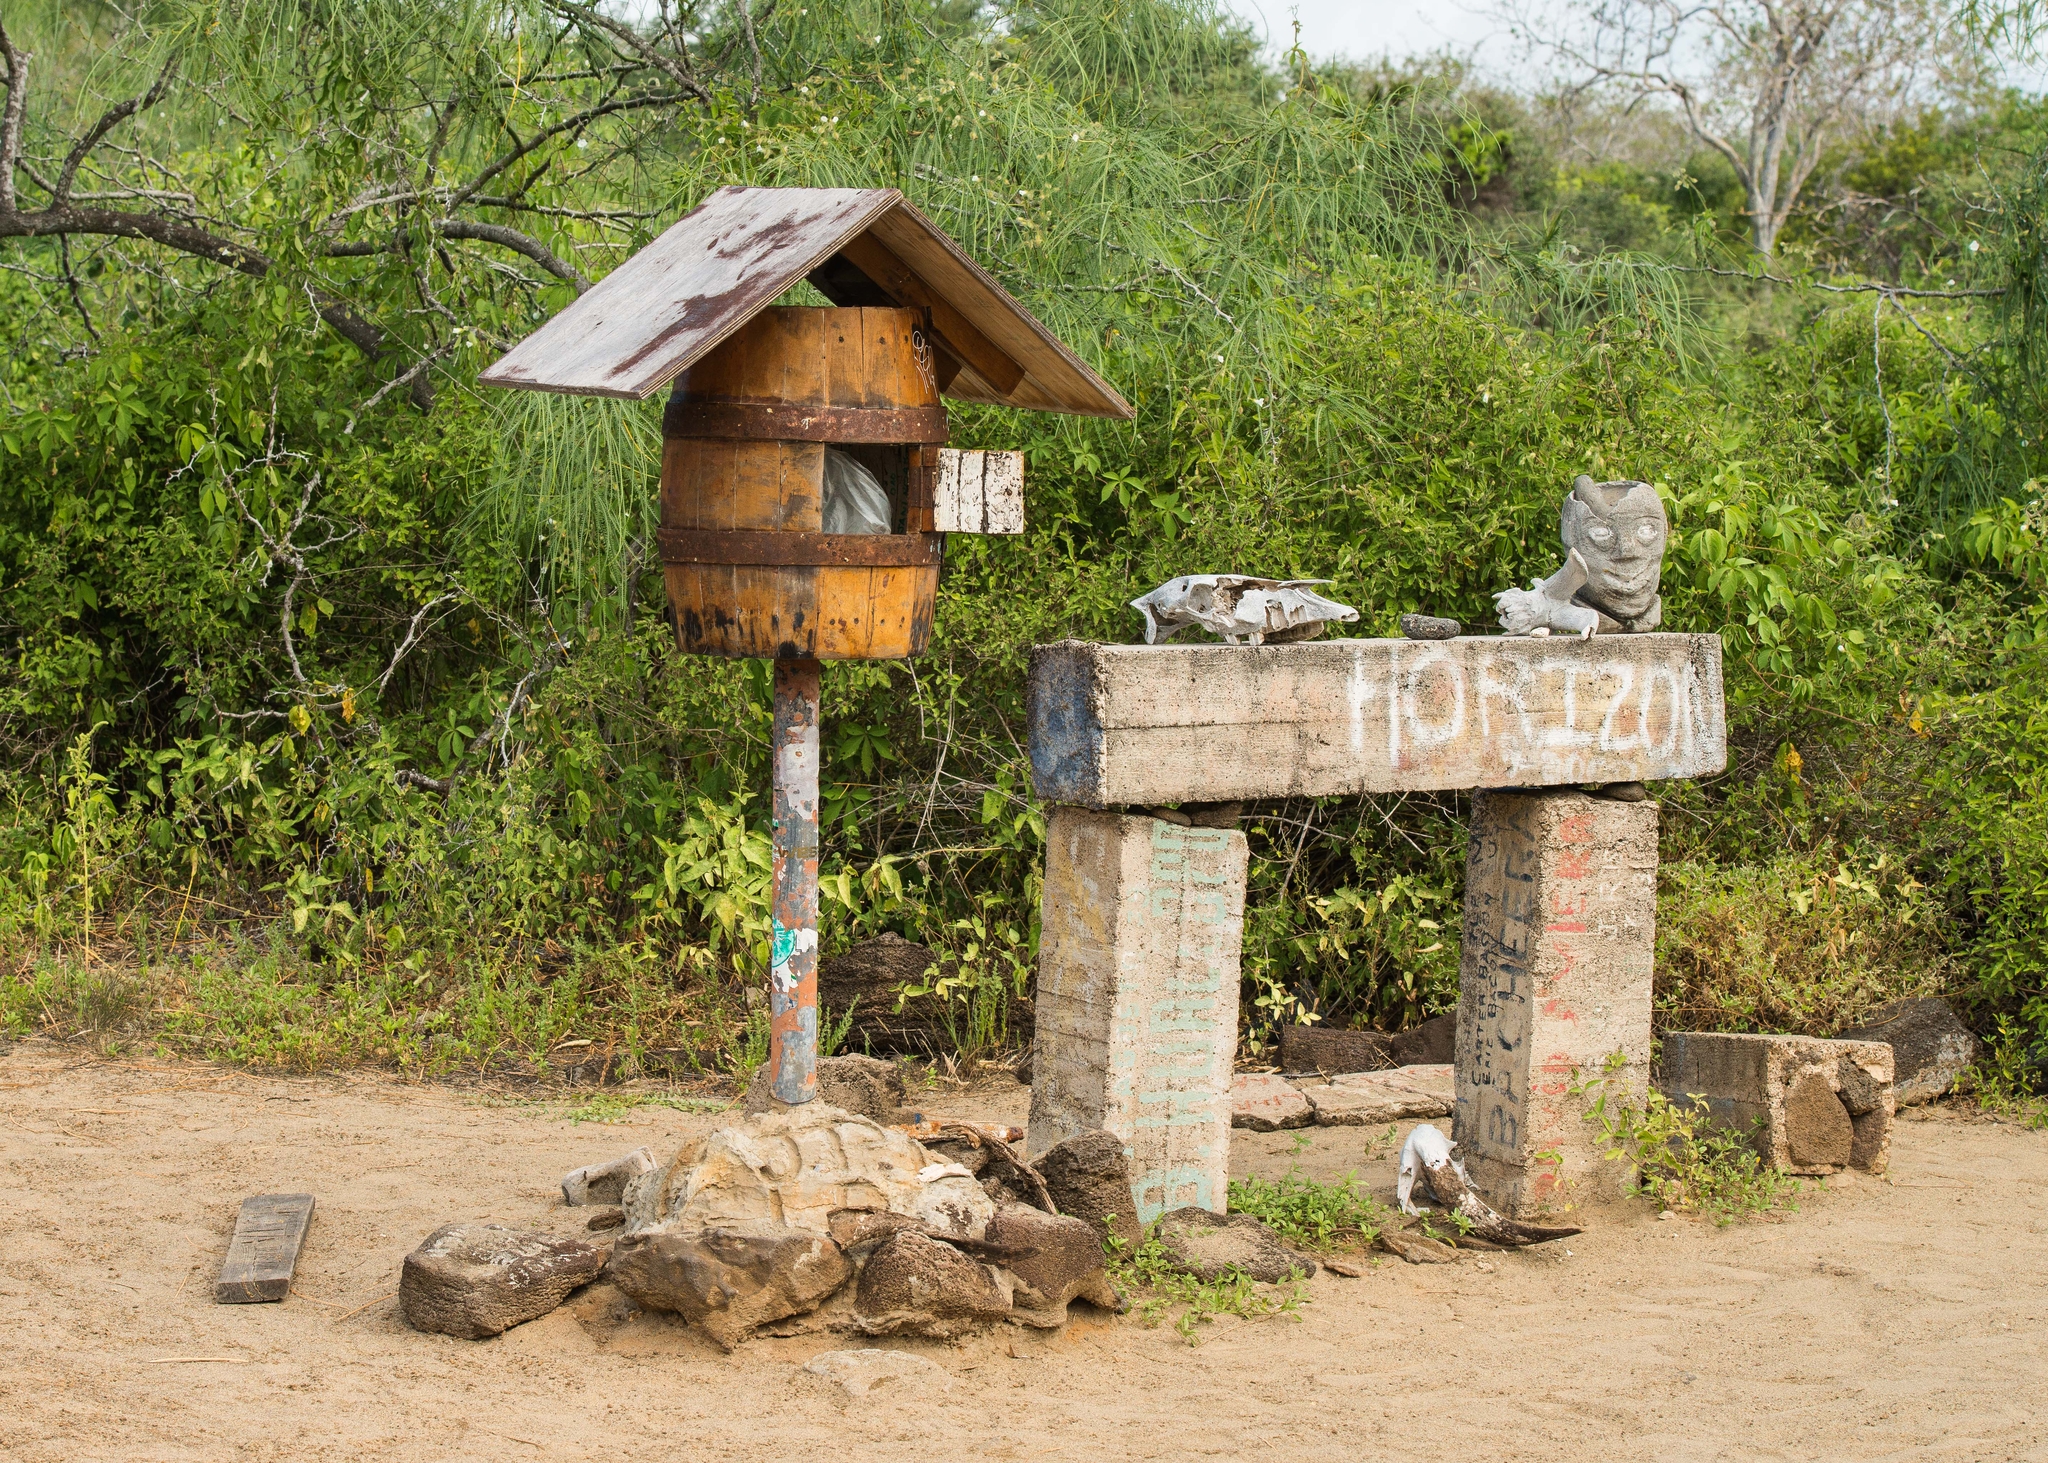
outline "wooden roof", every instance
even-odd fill
[[[1129,419],[1132,407],[896,190],[731,187],[721,189],[524,340],[480,376],[483,384],[570,394],[643,399],[685,371],[800,279],[807,278],[837,305],[916,305],[929,310],[942,391],[953,399],[1072,414]]]

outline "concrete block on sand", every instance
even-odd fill
[[[1232,1126],[1258,1132],[1270,1132],[1310,1126],[1315,1120],[1314,1110],[1308,1099],[1295,1084],[1276,1074],[1240,1073],[1232,1077],[1230,1094]]]
[[[448,1334],[465,1339],[484,1339],[553,1311],[571,1291],[595,1278],[606,1261],[606,1250],[577,1241],[487,1224],[450,1224],[432,1233],[403,1263],[398,1297],[406,1320],[415,1330]]]
[[[1592,1198],[1618,1193],[1625,1177],[1619,1164],[1606,1163],[1599,1132],[1582,1118],[1591,1095],[1572,1095],[1574,1083],[1601,1078],[1610,1057],[1619,1052],[1623,1064],[1604,1078],[1608,1101],[1640,1103],[1648,1085],[1657,858],[1657,804],[1617,802],[1570,792],[1482,792],[1475,795],[1469,838],[1457,1033],[1454,1137],[1474,1186],[1493,1208],[1514,1219],[1538,1218],[1577,1195]]]
[[[652,1151],[644,1146],[622,1156],[599,1164],[586,1165],[570,1172],[562,1179],[561,1187],[565,1205],[620,1205],[627,1182],[643,1173],[651,1172],[656,1166]]]
[[[1892,1047],[1880,1042],[1749,1034],[1669,1033],[1664,1038],[1659,1086],[1674,1101],[1703,1098],[1711,1121],[1752,1141],[1767,1163],[1790,1174],[1829,1174],[1847,1167],[1881,1173],[1887,1165],[1894,1114]]]
[[[1048,801],[1094,808],[1371,792],[1636,782],[1704,775],[1725,767],[1726,738],[1719,635],[1649,633],[1593,637],[1465,637],[1442,641],[1354,639],[1257,646],[1184,644],[1108,645],[1071,641],[1033,648],[1028,693],[1029,745],[1035,791]]]
[[[1029,1149],[1035,1155],[1080,1132],[1098,1128],[1117,1136],[1127,1151],[1136,1214],[1143,1221],[1188,1204],[1220,1210],[1226,1202],[1230,1083],[1237,1040],[1237,1005],[1247,857],[1247,839],[1235,829],[1184,827],[1158,819],[1056,807],[1048,828]]]
[[[1837,1033],[1837,1040],[1883,1041],[1893,1049],[1893,1094],[1898,1107],[1927,1103],[1946,1093],[1977,1059],[1978,1041],[1945,1001],[1931,997],[1895,1001],[1872,1011],[1853,1027]]]

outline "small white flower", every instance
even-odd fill
[[[579,138],[576,142],[576,147],[580,150],[584,150],[588,148],[589,144],[587,139],[583,138]]]
[[[1072,134],[1072,140],[1075,144],[1081,141],[1081,134],[1078,132]]]
[[[979,110],[978,115],[983,118],[987,118],[989,114],[984,110]]]
[[[1979,241],[1973,239],[1968,242],[1968,250],[1973,254],[1979,251]]]

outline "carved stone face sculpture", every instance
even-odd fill
[[[1561,535],[1565,548],[1578,550],[1589,576],[1575,598],[1621,623],[1624,629],[1649,629],[1656,623],[1660,609],[1659,588],[1662,561],[1668,534],[1668,521],[1658,493],[1647,483],[1629,480],[1599,483],[1581,474],[1562,507]]]

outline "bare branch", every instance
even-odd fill
[[[65,205],[32,212],[0,211],[0,238],[81,235],[129,238],[153,242],[192,256],[219,263],[255,278],[267,277],[274,263],[257,251],[183,221],[163,215]],[[372,360],[382,354],[386,344],[383,332],[330,293],[313,290],[318,315]]]
[[[488,182],[550,139],[579,130],[604,116],[676,103],[679,99],[670,92],[636,97],[612,98],[597,104],[553,126],[545,128],[526,141],[517,144],[486,167],[450,198],[447,207],[451,211],[464,205]]]
[[[513,250],[534,261],[550,273],[574,286],[579,294],[591,287],[592,282],[572,265],[562,260],[537,239],[519,230],[503,225],[449,218],[432,225],[433,230],[446,238],[494,243]],[[401,229],[378,239],[354,241],[325,247],[321,252],[329,257],[365,257],[408,250],[415,236]]]
[[[381,698],[404,658],[422,639],[429,616],[442,605],[462,597],[462,590],[449,590],[422,605],[411,621],[404,636],[394,649],[384,670],[375,684],[376,694]]]
[[[83,162],[114,127],[131,116],[147,110],[158,102],[167,90],[176,64],[174,59],[166,63],[154,84],[143,96],[126,100],[103,113],[76,143],[67,155],[51,192],[51,206],[61,206],[69,201],[74,181]]]
[[[713,104],[712,95],[697,79],[689,63],[687,47],[679,42],[680,59],[668,55],[641,36],[628,25],[601,14],[592,7],[569,0],[542,0],[548,9],[583,26],[606,35],[616,45],[621,43],[648,64],[661,71],[709,110]]]
[[[5,29],[4,23],[0,23],[0,59],[5,61],[7,93],[4,107],[0,107],[0,213],[13,213],[17,207],[14,175],[20,160],[27,91],[27,68],[33,54],[18,51]]]
[[[398,389],[412,386],[438,360],[447,354],[451,347],[444,345],[425,355],[406,371],[383,385],[357,408],[342,435],[352,435],[358,419],[379,405],[385,398]]]

